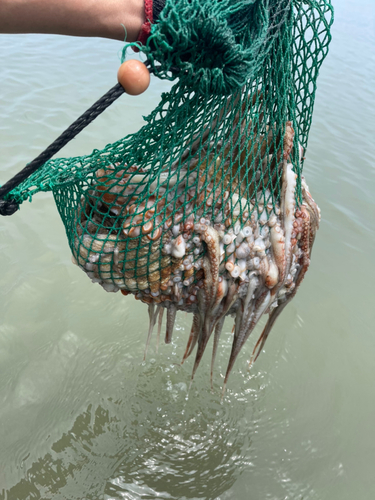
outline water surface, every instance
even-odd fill
[[[304,172],[312,193],[322,210],[322,223],[316,239],[311,267],[297,296],[281,316],[251,373],[246,368],[256,334],[238,358],[223,404],[219,401],[222,376],[229,356],[231,324],[228,320],[216,369],[214,393],[209,388],[209,352],[205,355],[187,400],[187,392],[193,360],[180,367],[191,318],[179,315],[172,345],[151,346],[147,363],[142,362],[148,320],[146,306],[129,297],[106,293],[71,264],[68,244],[51,194],[40,194],[12,217],[0,220],[0,498],[9,499],[216,499],[329,500],[374,499],[373,468],[375,457],[374,331],[375,169],[375,8],[372,0],[340,0],[337,4],[331,51],[320,73],[315,110]],[[1,35],[0,44],[0,182],[4,182],[47,146],[57,135],[114,83],[122,44],[112,41],[32,35],[18,36]],[[60,152],[60,156],[84,155],[138,129],[168,84],[156,80],[141,98],[123,97]]]

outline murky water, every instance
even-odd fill
[[[142,360],[148,318],[146,307],[130,297],[105,293],[71,263],[68,244],[51,194],[40,194],[13,217],[0,220],[0,499],[217,499],[292,499],[317,500],[374,499],[373,473],[375,456],[374,332],[375,168],[375,8],[372,0],[337,2],[331,52],[321,72],[305,170],[311,191],[322,210],[323,220],[316,239],[311,268],[296,298],[284,311],[252,372],[245,370],[256,335],[238,359],[222,405],[219,390],[230,349],[230,321],[217,364],[214,393],[209,390],[209,353],[205,356],[187,400],[192,360],[179,367],[191,319],[180,314],[173,344],[156,349],[154,340],[146,364]],[[120,42],[45,36],[4,36],[0,36],[0,183],[6,180],[34,157],[99,96],[115,83]],[[138,129],[167,84],[156,81],[142,98],[123,97],[62,151],[61,156],[85,154]]]

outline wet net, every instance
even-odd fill
[[[318,71],[328,49],[333,12],[329,0],[168,0],[145,46],[140,47],[157,77],[177,81],[161,100],[139,131],[87,156],[51,160],[12,193],[11,197],[20,203],[40,191],[52,191],[64,225],[75,263],[108,292],[130,293],[150,305],[150,329],[167,308],[167,343],[171,338],[174,318],[177,308],[194,313],[193,325],[185,355],[189,355],[198,341],[197,365],[210,335],[215,330],[214,358],[223,320],[228,313],[236,317],[232,355],[232,362],[262,314],[269,311],[271,327],[277,314],[294,295],[308,265],[312,244],[319,221],[319,210],[312,199],[301,173],[312,116]]]

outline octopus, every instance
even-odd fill
[[[223,117],[224,110],[203,134],[205,142],[201,151],[196,138],[173,165],[155,179],[147,169],[134,166],[111,165],[97,169],[91,188],[79,202],[76,220],[76,236],[72,245],[73,260],[93,281],[98,283],[108,292],[120,291],[124,295],[131,294],[148,305],[149,323],[145,352],[145,358],[156,323],[160,338],[164,310],[166,314],[165,343],[171,343],[177,311],[192,312],[192,325],[182,359],[182,364],[196,350],[191,379],[192,381],[209,341],[213,337],[211,365],[211,386],[213,382],[215,360],[226,316],[234,318],[232,347],[223,384],[223,394],[237,357],[264,314],[268,315],[268,320],[253,349],[250,365],[258,358],[279,315],[296,294],[310,265],[311,251],[320,220],[320,210],[311,195],[303,176],[301,180],[302,201],[296,202],[297,176],[290,158],[295,144],[294,130],[290,121],[285,122],[282,134],[273,126],[260,133],[250,120],[246,122],[237,115],[234,124],[237,147],[217,143],[213,146],[208,143],[209,133]],[[254,173],[263,172],[265,190],[259,188]],[[252,106],[262,107],[262,96],[256,93],[251,99]],[[226,177],[228,164],[233,168],[231,178]],[[279,199],[273,195],[278,185],[280,193]]]

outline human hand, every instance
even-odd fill
[[[99,2],[91,0],[47,0],[0,0],[0,33],[43,33],[91,37],[100,37],[131,42],[138,40],[142,43],[146,41],[151,25],[157,18],[165,4],[165,0],[108,0],[104,2]]]

